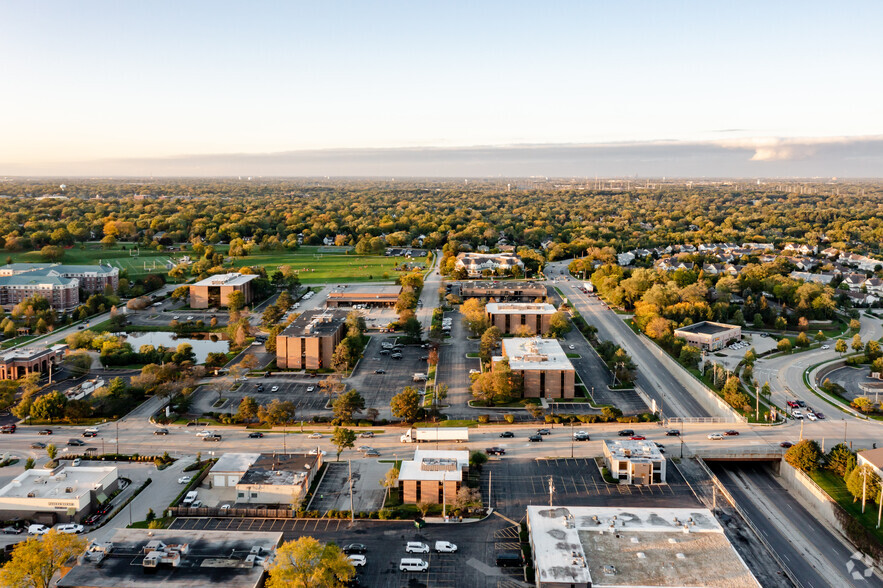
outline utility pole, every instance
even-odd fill
[[[802,441],[803,439],[803,431],[804,421],[805,420],[801,419],[800,436],[799,440]]]
[[[351,465],[351,459],[348,459],[349,479],[350,500],[351,506],[351,523],[354,523],[354,506],[353,489],[353,485]]]
[[[574,448],[573,427],[573,422],[571,419],[570,426],[571,447],[571,458],[574,458]]]
[[[881,489],[880,494],[878,501],[879,506],[878,509],[878,518],[876,527],[878,530],[881,526],[881,517],[883,517],[883,485],[881,485]]]
[[[443,520],[446,521],[446,472],[443,472],[442,488],[443,492]]]
[[[489,472],[489,478],[488,499],[488,509],[492,508],[492,472],[493,471]],[[883,506],[883,501],[881,501],[881,506]],[[878,528],[879,526],[879,516],[878,518]]]
[[[117,457],[119,454],[119,420],[115,421],[116,427],[116,451]]]
[[[553,483],[553,478],[551,475],[549,478],[549,506],[552,507],[553,497],[554,491],[555,489]]]
[[[868,468],[864,466],[861,467],[861,472],[863,480],[862,493],[862,515],[865,511],[867,492],[867,484]]]

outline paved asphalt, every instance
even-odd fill
[[[739,504],[751,521],[793,573],[806,588],[816,588],[827,586],[838,588],[849,586],[860,587],[883,586],[879,578],[855,580],[849,573],[846,567],[853,552],[822,525],[794,498],[777,482],[767,466],[755,464],[728,464],[718,463],[711,465],[712,469]]]

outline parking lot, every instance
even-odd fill
[[[389,463],[381,463],[377,460],[365,460],[357,459],[349,464],[345,461],[329,461],[321,482],[314,494],[308,509],[325,513],[331,510],[350,510],[350,489],[349,485],[350,465],[352,469],[353,488],[352,497],[354,512],[367,512],[379,510],[383,505],[385,490],[380,483],[388,470],[393,466]],[[360,440],[370,442],[370,438]]]
[[[506,569],[494,567],[496,551],[518,545],[517,529],[509,522],[497,516],[492,516],[483,522],[470,524],[429,524],[418,530],[412,521],[357,520],[351,524],[349,520],[331,519],[246,519],[202,518],[176,519],[172,525],[172,529],[196,529],[201,530],[282,532],[286,541],[303,536],[311,536],[321,541],[333,541],[342,546],[354,542],[366,545],[366,565],[356,569],[362,585],[380,588],[425,587],[494,587],[527,586],[520,581],[521,569]],[[456,553],[409,554],[404,551],[408,541],[420,541],[432,547],[437,540],[451,541],[459,547]],[[405,557],[419,558],[430,563],[427,573],[405,572],[399,571],[399,560]]]
[[[482,476],[482,496],[488,497],[488,486],[492,487],[491,505],[510,518],[520,520],[524,515],[526,506],[533,504],[549,504],[549,489],[550,479],[554,490],[552,497],[553,504],[576,506],[605,506],[680,507],[701,506],[684,480],[674,467],[670,466],[666,470],[668,483],[648,486],[629,486],[606,483],[592,458],[532,459],[504,458],[486,463]]]
[[[410,345],[400,348],[401,359],[393,359],[393,352],[383,353],[382,342],[394,342],[397,338],[391,335],[387,336],[372,336],[362,359],[352,374],[346,381],[350,388],[356,388],[365,400],[366,407],[373,407],[379,410],[381,418],[391,418],[389,403],[392,397],[408,385],[422,390],[423,382],[414,383],[413,378],[415,373],[427,373],[429,363],[423,358],[427,357],[429,350],[418,345]]]
[[[243,397],[248,396],[252,397],[261,405],[269,404],[274,398],[285,401],[293,401],[297,407],[297,419],[308,419],[316,414],[323,413],[328,414],[326,407],[330,398],[321,389],[318,382],[321,378],[311,378],[307,376],[287,377],[274,376],[267,378],[249,378],[243,382],[236,382],[241,385],[234,391],[222,392],[222,397],[227,398],[227,403],[219,410],[224,411],[235,412]],[[257,391],[262,384],[263,391]],[[278,387],[277,392],[272,391],[274,387]]]

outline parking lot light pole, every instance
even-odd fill
[[[575,457],[574,456],[574,447],[573,426],[573,422],[571,419],[570,426],[571,447],[571,458]]]

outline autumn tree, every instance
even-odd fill
[[[0,585],[11,588],[49,588],[52,578],[68,560],[85,550],[87,542],[85,538],[74,534],[60,533],[53,528],[45,535],[31,537],[15,546],[10,561],[0,569]]]
[[[332,402],[332,409],[337,421],[341,423],[351,422],[356,414],[362,412],[365,408],[365,402],[363,397],[354,389],[352,389],[340,395]]]
[[[566,313],[560,310],[554,313],[550,318],[550,323],[548,335],[552,337],[562,337],[571,330],[571,325]]]
[[[259,420],[272,426],[282,425],[291,423],[295,421],[296,407],[292,401],[281,401],[278,399],[274,399],[267,405],[260,406],[257,412]]]
[[[390,403],[392,414],[405,422],[410,423],[417,421],[421,414],[420,402],[421,396],[415,388],[408,386],[403,389],[403,391],[393,397]]]
[[[489,325],[487,317],[485,313],[485,305],[480,299],[474,298],[470,298],[460,305],[460,311],[464,326],[471,332],[473,336],[477,336],[486,331]]]
[[[292,541],[286,542],[276,550],[275,558],[269,569],[269,576],[266,584],[267,588],[335,588],[355,575],[355,569],[338,546],[333,543],[324,544],[312,537],[304,536]]]
[[[255,419],[258,415],[259,405],[253,397],[249,396],[244,396],[238,407],[236,415],[237,420],[247,423]]]
[[[485,330],[481,337],[479,352],[479,355],[482,360],[486,362],[490,360],[493,355],[497,345],[501,340],[502,334],[499,328],[495,326],[492,326]]]
[[[816,469],[821,461],[823,455],[817,441],[806,439],[794,445],[787,450],[785,454],[785,461],[794,467],[803,471],[808,472]]]
[[[339,458],[344,449],[353,448],[356,438],[356,433],[351,429],[340,427],[335,427],[331,440],[332,444],[334,444],[337,449],[337,459],[339,462]]]
[[[847,342],[843,339],[837,339],[835,346],[835,351],[841,355],[847,351]]]

